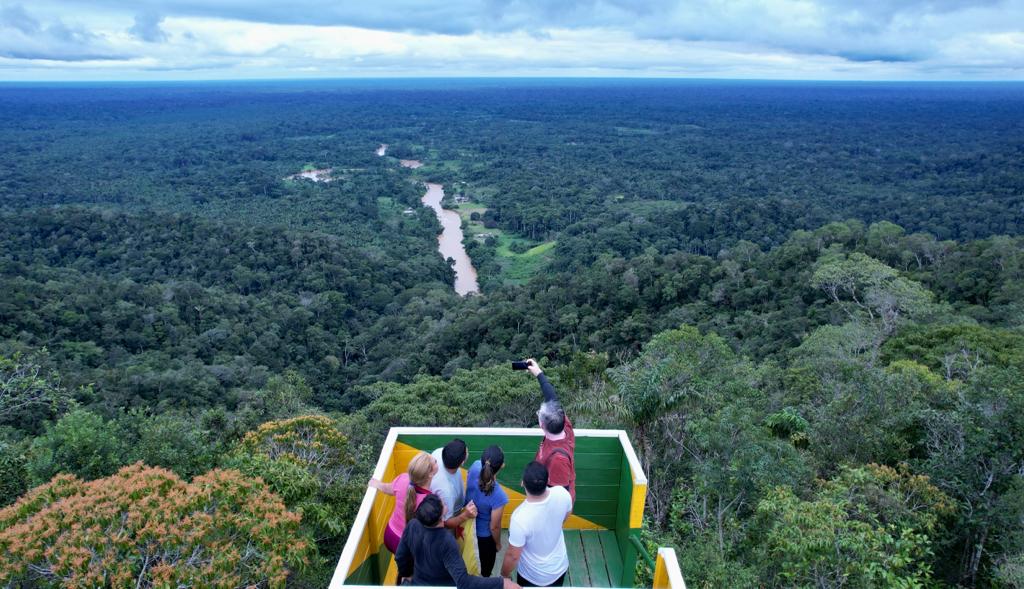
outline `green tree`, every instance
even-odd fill
[[[366,418],[385,427],[398,426],[438,426],[449,425],[474,426],[512,424],[523,426],[535,423],[534,413],[540,402],[540,395],[535,380],[502,366],[472,370],[457,370],[448,380],[431,376],[419,376],[409,384],[379,383],[359,388],[359,393],[373,400],[361,411]]]
[[[69,394],[60,384],[56,375],[46,373],[36,358],[16,354],[11,357],[0,355],[0,425],[11,425],[33,434],[43,420],[63,409],[70,398]]]
[[[28,468],[33,481],[46,481],[58,473],[70,473],[88,480],[110,475],[125,463],[126,455],[123,432],[115,422],[107,421],[95,413],[80,408],[70,411],[53,424],[48,424],[44,433],[33,441],[28,453]]]
[[[819,260],[811,281],[812,286],[823,290],[833,302],[840,303],[851,319],[865,318],[871,323],[877,326],[883,338],[890,335],[907,320],[926,316],[935,311],[932,293],[919,283],[902,277],[896,270],[873,258],[858,252],[847,254],[834,252],[825,255]]]
[[[339,424],[329,417],[318,415],[304,415],[284,420],[267,422],[247,434],[234,450],[224,459],[224,464],[251,477],[259,477],[266,482],[271,490],[281,496],[288,508],[302,515],[301,534],[314,540],[313,564],[302,576],[303,586],[320,586],[329,581],[332,560],[340,551],[358,507],[365,485],[365,477],[354,477],[355,473],[367,474],[357,470],[348,439],[339,429]]]
[[[703,502],[710,498],[714,502],[712,523],[724,534],[725,517],[743,509],[753,496],[752,487],[744,485],[760,477],[782,481],[757,466],[772,460],[782,471],[793,464],[775,454],[793,452],[792,446],[774,441],[760,425],[764,416],[757,400],[758,373],[753,365],[735,355],[720,337],[714,334],[702,335],[695,327],[685,326],[656,335],[636,359],[610,371],[611,389],[617,400],[618,415],[633,432],[642,463],[650,479],[648,506],[655,521],[664,522],[669,512],[673,493],[680,483],[693,490],[693,501]],[[744,439],[746,443],[736,443],[737,437]]]
[[[765,570],[772,586],[828,588],[847,587],[924,587],[930,582],[933,538],[943,518],[953,510],[951,501],[924,477],[885,467],[868,465],[854,468],[844,468],[835,479],[823,482],[813,498],[803,500],[789,488],[778,487],[766,495],[757,506],[761,532],[759,539]]]
[[[29,474],[22,444],[15,444],[0,442],[0,507],[10,504],[25,492],[28,487]]]
[[[147,415],[137,408],[122,416],[115,422],[126,440],[126,462],[141,462],[147,465],[168,468],[183,478],[189,478],[205,472],[214,466],[218,455],[223,449],[219,443],[200,427],[200,420],[183,413],[174,411]]]
[[[999,557],[1021,548],[1021,523],[1024,519],[1024,484],[1020,481],[1024,468],[1024,372],[1018,369],[981,366],[974,370],[963,384],[957,387],[955,399],[948,408],[931,412],[925,423],[927,434],[927,455],[921,462],[921,467],[945,493],[952,497],[959,507],[947,573],[953,580],[973,587],[988,576]]]
[[[808,422],[806,444],[814,456],[821,472],[833,472],[840,464],[872,462],[894,465],[925,452],[926,434],[923,424],[929,411],[945,405],[952,398],[952,391],[943,380],[925,367],[910,361],[897,361],[886,367],[879,363],[874,345],[874,331],[862,323],[849,323],[844,325],[820,327],[790,354],[790,364],[783,373],[784,385],[783,402]]]

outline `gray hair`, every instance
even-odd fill
[[[557,401],[547,401],[542,403],[537,413],[540,422],[544,430],[551,434],[559,434],[563,432],[565,424],[565,414],[561,404]]]

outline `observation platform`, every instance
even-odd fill
[[[653,589],[686,589],[674,552],[671,548],[659,548],[655,559],[646,554],[639,539],[647,490],[647,480],[626,433],[621,430],[575,429],[576,500],[572,514],[565,523],[564,532],[570,565],[565,587],[634,587],[637,559],[646,559],[654,568]],[[420,451],[429,453],[457,437],[465,441],[469,448],[468,467],[488,445],[497,444],[503,448],[506,465],[498,477],[510,500],[504,511],[502,525],[503,547],[507,546],[507,528],[512,512],[526,498],[518,481],[527,463],[533,459],[541,438],[539,428],[444,428],[398,427],[390,429],[374,471],[375,478],[388,482],[406,470],[411,459]],[[365,493],[329,588],[373,588],[396,584],[397,570],[393,557],[383,544],[383,533],[394,506],[394,497],[370,488]],[[499,574],[504,548],[496,560],[494,575]]]

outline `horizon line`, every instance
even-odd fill
[[[1024,80],[988,79],[855,79],[809,78],[701,77],[669,76],[636,76],[516,75],[444,75],[360,76],[336,77],[278,77],[216,78],[166,78],[133,80],[104,78],[88,79],[77,79],[59,78],[28,80],[0,80],[0,86],[59,84],[74,85],[97,84],[136,85],[167,84],[191,84],[269,83],[296,82],[359,82],[471,80],[488,81],[510,80],[579,81],[640,81],[685,82],[776,83],[885,84],[991,84],[1024,85]]]

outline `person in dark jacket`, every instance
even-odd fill
[[[454,536],[444,528],[442,518],[444,507],[441,500],[435,495],[428,495],[416,509],[415,519],[406,526],[395,554],[399,580],[411,579],[411,584],[419,586],[453,586],[459,589],[521,589],[519,585],[506,578],[499,577],[487,578],[468,574]]]

